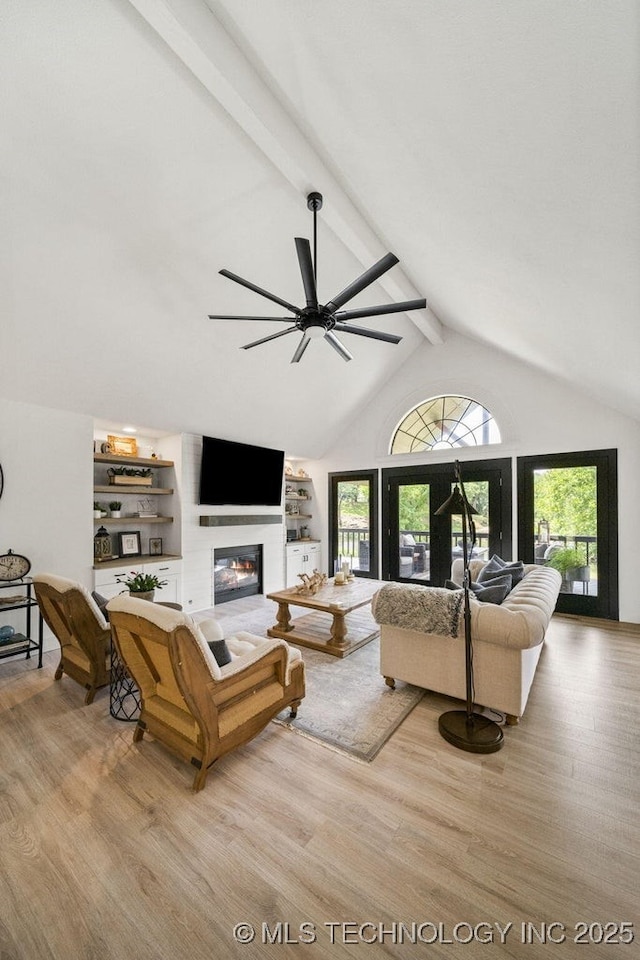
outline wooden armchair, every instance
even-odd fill
[[[59,680],[64,673],[86,688],[85,704],[92,703],[97,689],[108,684],[110,677],[110,628],[99,608],[85,587],[80,583],[51,574],[40,574],[33,577],[35,594],[44,620],[60,643],[61,653],[60,661],[55,673],[55,679]]]
[[[175,754],[198,768],[193,785],[194,792],[203,788],[210,767],[218,758],[253,738],[282,710],[289,706],[293,717],[305,693],[304,666],[299,650],[289,647],[283,640],[270,640],[243,633],[228,641],[233,660],[222,667],[218,666],[202,631],[189,615],[126,595],[120,595],[109,602],[108,607],[113,639],[120,657],[139,688],[141,699],[141,712],[133,738],[138,743],[146,730]]]

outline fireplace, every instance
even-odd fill
[[[240,547],[214,548],[213,581],[214,601],[215,605],[240,598],[262,593],[262,545],[249,545]]]

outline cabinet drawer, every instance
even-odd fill
[[[144,573],[157,576],[162,579],[169,575],[179,575],[182,570],[182,560],[164,560],[156,563],[150,562],[145,562],[143,566]]]
[[[118,576],[126,576],[130,574],[132,570],[140,571],[140,566],[135,566],[135,558],[131,558],[129,562],[120,566],[101,569],[99,568],[94,571],[94,583],[96,588],[101,585],[108,585],[113,584]]]

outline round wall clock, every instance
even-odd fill
[[[20,579],[27,575],[31,568],[31,563],[27,558],[21,555],[15,554],[10,550],[5,554],[0,556],[0,581],[11,581]]]

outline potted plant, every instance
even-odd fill
[[[107,472],[110,485],[119,484],[138,485],[152,485],[153,474],[151,468],[111,467]]]
[[[118,501],[111,501],[109,504],[110,513],[112,518],[118,518],[121,516],[121,512],[122,502]]]
[[[131,571],[129,576],[124,579],[120,577],[116,578],[118,583],[123,583],[129,591],[130,595],[140,599],[153,600],[155,589],[160,589],[169,582],[166,580],[160,580],[157,576],[134,571]]]
[[[101,506],[99,502],[94,501],[93,506],[93,513],[94,519],[100,519],[102,515],[102,510]]]
[[[590,567],[586,564],[584,555],[575,548],[562,547],[552,551],[548,559],[548,565],[559,571],[562,577],[563,583],[561,588],[563,592],[572,592],[572,583],[576,581],[581,582],[587,582],[590,578]]]

